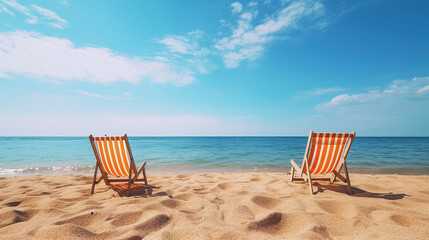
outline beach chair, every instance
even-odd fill
[[[96,158],[96,164],[92,186],[91,195],[94,193],[95,184],[97,184],[102,180],[104,180],[105,184],[112,187],[112,182],[128,182],[127,196],[129,196],[131,183],[139,182],[144,181],[145,185],[148,185],[145,168],[146,162],[145,160],[138,170],[137,170],[127,136],[127,133],[123,136],[109,137],[108,136],[102,137],[94,137],[90,134],[89,138]],[[97,179],[97,174],[99,168],[102,176]],[[144,178],[140,179],[138,177],[142,173]],[[127,178],[117,178],[119,177],[129,177]],[[108,178],[111,176],[115,178]]]
[[[347,184],[349,193],[352,194],[351,184],[346,163],[346,158],[355,136],[355,132],[349,133],[314,133],[310,131],[306,148],[301,168],[292,160],[291,161],[292,166],[291,171],[291,176],[290,181],[299,180],[308,181],[311,194],[313,194],[312,180],[329,180],[331,184],[334,182],[337,177]],[[341,175],[340,172],[343,167],[345,176]]]

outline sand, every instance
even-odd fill
[[[91,176],[74,175],[58,176],[36,176],[0,178],[0,239],[198,239],[429,239],[429,176],[375,175],[351,174],[351,182],[355,193],[352,197],[346,194],[345,184],[330,185],[322,181],[315,183],[317,193],[311,197],[307,183],[288,183],[289,177],[283,173],[227,173],[178,175],[174,174],[149,174],[148,179],[152,188],[135,187],[131,197],[125,197],[125,191],[107,187],[103,182],[97,185],[95,194],[90,196]]]

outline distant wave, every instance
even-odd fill
[[[87,166],[69,166],[59,167],[55,166],[51,167],[39,167],[17,168],[10,169],[4,168],[0,168],[0,176],[6,177],[9,176],[15,176],[19,175],[23,176],[28,175],[47,174],[51,174],[55,175],[56,174],[60,175],[65,174],[89,174],[94,171],[95,165],[93,166],[89,165]]]
[[[185,164],[183,165],[157,165],[147,166],[148,174],[161,173],[191,174],[196,173],[219,173],[226,172],[224,173],[233,172],[284,172],[286,175],[289,171],[290,167],[270,165],[249,166],[216,166],[212,165],[200,166],[193,166]],[[0,177],[26,176],[29,175],[55,175],[78,174],[88,175],[93,173],[95,166],[88,165],[86,166],[42,167],[14,168],[12,169],[0,168]],[[429,168],[354,168],[350,169],[350,173],[378,174],[394,174],[417,175],[425,175],[429,174]]]
[[[204,173],[229,172],[286,172],[290,169],[288,167],[272,165],[246,166],[227,166],[211,165],[207,164],[203,166],[198,165],[180,164],[168,164],[164,165],[158,165],[146,166],[148,173],[183,173],[181,174]],[[0,177],[24,176],[31,175],[54,175],[77,174],[93,174],[95,165],[84,166],[42,167],[14,168],[10,169],[6,168],[0,168]]]

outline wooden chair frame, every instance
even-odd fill
[[[341,156],[338,164],[336,168],[332,172],[332,176],[329,176],[330,173],[324,174],[315,175],[315,174],[311,175],[310,172],[308,160],[308,155],[310,151],[310,147],[313,140],[313,132],[311,129],[308,139],[307,145],[303,159],[301,169],[292,159],[291,161],[292,167],[290,173],[291,174],[290,181],[292,182],[295,180],[301,180],[308,181],[311,195],[314,195],[312,181],[315,180],[328,180],[332,184],[334,183],[337,177],[342,181],[347,184],[349,194],[351,195],[352,193],[351,185],[347,167],[346,163],[346,159],[350,149],[352,143],[356,135],[355,130],[351,133]],[[340,171],[343,167],[345,176],[341,175]],[[304,166],[306,169],[306,175],[304,175],[304,170],[303,172]]]
[[[89,137],[94,154],[95,154],[96,162],[95,170],[93,180],[91,191],[91,195],[94,193],[95,185],[99,183],[102,180],[104,180],[105,184],[109,186],[112,186],[111,182],[128,182],[127,197],[130,193],[130,186],[136,182],[144,181],[147,187],[148,184],[145,167],[146,163],[145,160],[137,171],[137,169],[131,150],[127,135],[128,134],[124,134],[123,138],[126,144],[127,150],[129,155],[130,167],[128,178],[126,179],[117,178],[113,179],[109,179],[108,174],[104,168],[95,143],[95,139],[91,134]],[[97,173],[100,169],[101,175],[97,180]],[[143,178],[139,180],[138,176],[142,173],[143,174]],[[133,171],[135,173],[133,177],[132,175]]]

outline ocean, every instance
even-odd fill
[[[129,137],[132,152],[138,166],[146,159],[148,173],[198,173],[221,172],[258,172],[263,171],[286,172],[290,170],[290,160],[293,159],[300,164],[303,157],[308,137]],[[0,176],[4,177],[43,174],[92,174],[95,166],[95,158],[88,137],[0,137]],[[347,159],[349,171],[353,173],[405,174],[425,175],[429,174],[429,137],[356,137],[353,143]]]

